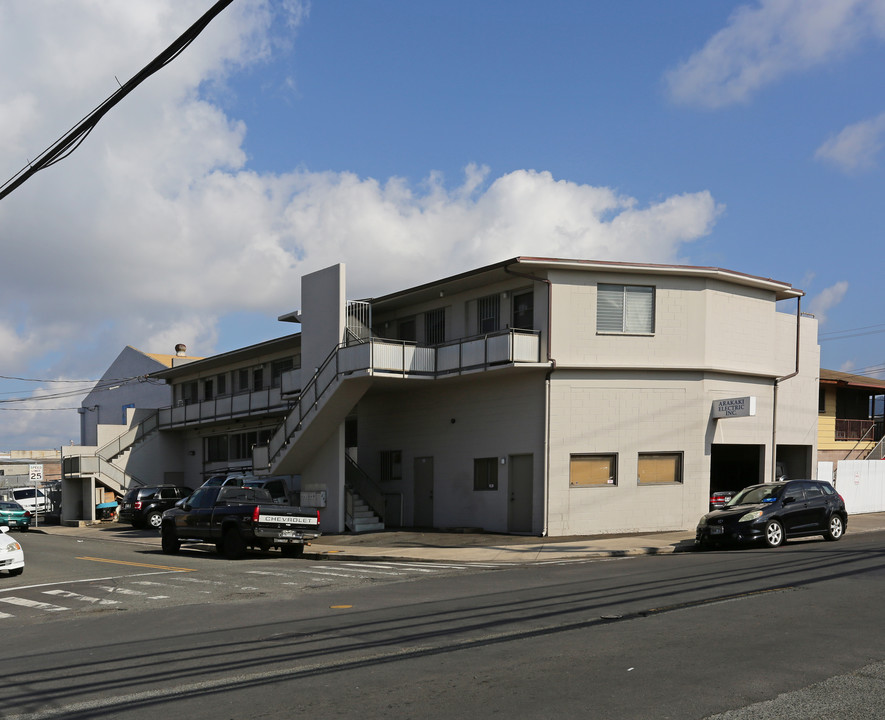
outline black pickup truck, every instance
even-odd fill
[[[230,559],[241,559],[249,547],[265,550],[278,546],[283,555],[294,557],[302,555],[306,542],[320,536],[320,518],[318,509],[275,505],[269,492],[264,488],[203,486],[176,505],[163,513],[161,527],[163,553],[176,554],[183,543],[212,543],[220,553]]]

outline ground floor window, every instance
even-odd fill
[[[498,457],[490,458],[476,458],[474,461],[474,491],[486,491],[498,489]]]
[[[649,484],[683,483],[683,452],[671,452],[669,453],[639,453],[638,460],[637,482],[642,485]]]
[[[389,451],[381,451],[380,456],[380,477],[382,481],[390,481],[402,479],[402,452],[399,450],[391,450]]]
[[[228,457],[227,435],[220,435],[218,436],[212,436],[205,438],[205,454],[206,462],[213,462],[226,461]]]
[[[572,454],[570,458],[570,468],[569,473],[570,487],[587,487],[617,485],[617,454]]]

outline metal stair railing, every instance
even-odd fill
[[[870,460],[880,460],[885,459],[885,437],[883,437],[871,450],[867,455],[865,459]]]
[[[350,487],[372,510],[383,523],[385,520],[386,506],[384,492],[376,482],[349,456],[345,456],[346,463],[345,476],[345,485]]]
[[[860,444],[866,441],[867,436],[875,430],[875,424],[870,425],[864,433],[862,437],[857,440],[854,445],[846,454],[845,458],[842,460],[846,460],[850,458],[851,454],[855,452]],[[869,458],[869,452],[866,457]]]
[[[96,451],[97,456],[109,462],[157,430],[159,426],[159,412],[156,411],[131,428]]]

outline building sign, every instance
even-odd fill
[[[32,482],[43,482],[43,464],[29,464],[29,480]]]
[[[717,400],[713,401],[713,417],[717,418],[742,417],[755,416],[756,412],[756,397],[752,396],[733,398]]]

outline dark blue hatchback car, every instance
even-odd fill
[[[826,540],[836,541],[843,535],[847,527],[847,514],[843,499],[828,482],[810,480],[791,480],[751,486],[741,491],[721,509],[708,513],[701,518],[696,531],[696,546],[705,547],[716,544],[739,544],[763,542],[770,547],[779,547],[787,538],[817,535],[823,535]]]

